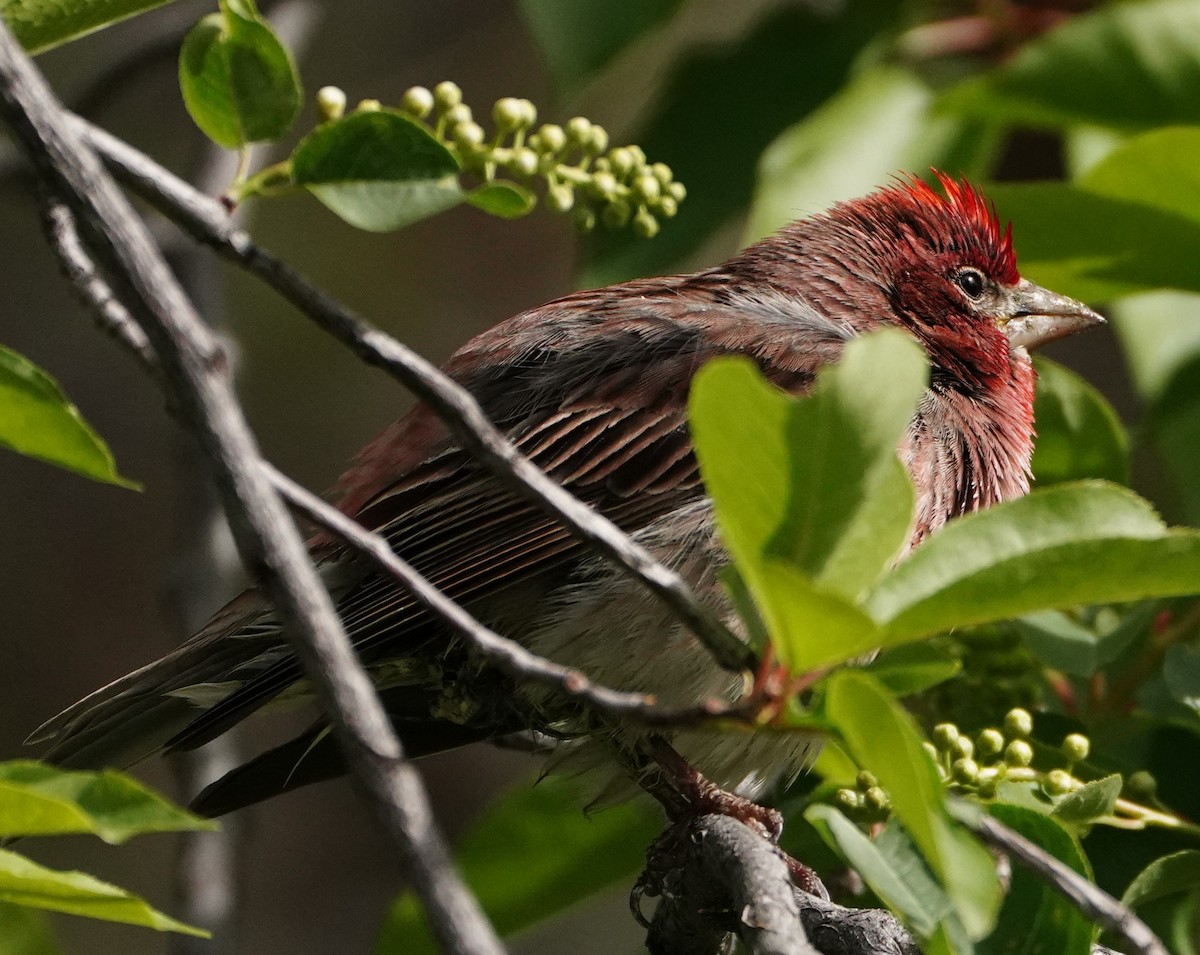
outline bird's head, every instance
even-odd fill
[[[913,175],[859,199],[836,204],[827,213],[796,223],[775,237],[797,277],[796,291],[827,314],[842,317],[862,329],[893,323],[908,329],[928,350],[936,373],[947,385],[968,391],[987,386],[998,376],[1007,379],[1014,359],[1025,361],[1025,351],[1102,322],[1102,317],[1078,301],[1037,286],[1019,275],[1010,224],[1002,227],[992,204],[968,182],[936,173],[942,192]]]

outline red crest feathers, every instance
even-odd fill
[[[900,185],[888,190],[898,199],[903,199],[942,211],[950,211],[965,231],[983,241],[983,252],[990,266],[989,270],[996,279],[1007,284],[1014,284],[1020,279],[1012,242],[1012,225],[1010,221],[1002,230],[994,205],[964,178],[958,180],[934,168],[934,174],[944,190],[943,196],[923,180],[912,174],[900,180]]]

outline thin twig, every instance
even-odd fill
[[[755,667],[754,652],[736,636],[698,599],[681,576],[659,562],[612,523],[573,496],[524,457],[489,420],[473,396],[428,361],[327,295],[286,263],[255,244],[248,234],[231,223],[223,207],[117,138],[75,116],[74,128],[102,156],[114,175],[193,236],[262,279],[319,326],[345,344],[366,363],[380,367],[410,389],[440,417],[465,450],[509,488],[550,514],[575,536],[618,565],[663,601],[701,640],[721,667],[737,672]]]
[[[577,669],[556,664],[525,649],[522,645],[487,628],[393,551],[384,537],[368,530],[264,460],[263,465],[270,482],[290,506],[372,560],[380,570],[419,600],[423,606],[457,632],[473,651],[506,674],[522,682],[549,686],[605,715],[641,726],[683,728],[719,721],[745,721],[752,716],[752,706],[743,702],[729,707],[715,700],[693,707],[664,708],[656,704],[653,696],[617,690],[597,684]],[[101,277],[80,245],[70,211],[57,202],[49,215],[55,224],[51,238],[61,258],[72,261],[68,274],[88,277],[76,287],[105,330],[141,331]],[[155,375],[159,374],[153,353],[139,348],[137,336],[117,337]]]
[[[1169,955],[1165,945],[1134,912],[1037,845],[985,813],[957,813],[959,818],[987,844],[1009,855],[1012,859],[1031,870],[1062,895],[1090,920],[1109,932],[1125,940],[1132,948],[1133,955]]]
[[[185,417],[204,447],[244,561],[265,583],[342,746],[349,766],[412,876],[437,941],[444,951],[466,955],[500,955],[504,949],[472,896],[455,873],[416,771],[404,760],[402,750],[367,676],[355,655],[296,530],[261,469],[256,444],[237,403],[219,342],[193,311],[139,218],[65,115],[45,81],[4,24],[0,23],[0,113],[48,189],[60,195],[79,219],[83,235],[122,301],[146,332]]]

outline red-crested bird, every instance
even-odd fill
[[[1033,442],[1034,373],[1027,350],[1102,321],[1090,308],[1020,278],[1010,237],[981,193],[940,173],[941,193],[914,177],[794,223],[707,272],[637,281],[570,295],[509,319],[471,340],[444,366],[526,456],[678,571],[737,627],[717,579],[724,557],[691,446],[685,414],[690,379],[709,358],[730,354],[747,355],[779,387],[801,396],[853,336],[887,325],[906,330],[929,354],[932,377],[899,450],[918,493],[912,546],[953,517],[1026,493]],[[387,538],[396,551],[489,626],[605,685],[652,694],[666,705],[745,693],[744,680],[719,669],[683,624],[637,584],[593,555],[539,509],[503,488],[455,442],[431,410],[418,406],[366,447],[338,484],[339,508]],[[303,675],[269,602],[252,588],[219,612],[199,633],[169,655],[98,690],[47,722],[30,741],[51,741],[48,758],[66,766],[96,766],[204,744],[273,700],[304,695]],[[310,546],[361,659],[370,667],[407,750],[414,756],[533,729],[560,735],[612,735],[574,710],[562,711],[474,665],[446,629],[365,560],[323,536]],[[215,815],[345,771],[321,718],[311,730],[235,770],[200,796],[197,809]],[[692,732],[672,735],[671,745],[719,786],[748,788],[799,766],[810,741],[780,733],[733,737]],[[648,762],[637,732],[618,733],[627,767]],[[613,748],[581,746],[576,757],[584,763]]]

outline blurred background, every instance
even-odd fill
[[[549,3],[343,0],[337,3],[263,4],[265,13],[313,18],[294,40],[308,97],[325,83],[393,104],[409,85],[454,79],[480,115],[500,96],[529,97],[550,122],[582,114],[671,166],[690,191],[680,215],[652,243],[621,236],[581,244],[567,219],[543,212],[509,223],[463,207],[387,236],[356,231],[304,196],[253,204],[240,215],[259,241],[385,329],[439,362],[480,329],[584,284],[715,263],[752,236],[881,182],[900,168],[921,173],[935,160],[949,170],[1004,180],[1060,177],[1064,162],[1059,138],[1018,127],[999,142],[927,121],[929,88],[1004,59],[1086,3],[901,3],[872,0],[610,3],[611,15],[645,20],[635,39],[610,50],[599,35],[594,69],[569,71],[546,41]],[[0,520],[5,530],[0,586],[4,636],[0,680],[0,759],[27,755],[20,742],[41,721],[92,689],[158,656],[182,638],[177,581],[183,580],[184,600],[219,606],[199,581],[190,597],[189,535],[198,501],[195,460],[153,385],[73,300],[41,235],[30,179],[6,151],[0,187],[0,240],[6,266],[0,279],[0,340],[52,373],[110,446],[123,473],[145,485],[141,493],[103,486],[9,453],[0,458]],[[409,406],[409,397],[385,375],[364,367],[259,285],[216,265],[205,275],[205,300],[234,343],[244,405],[266,453],[281,469],[317,491],[330,486],[356,449]],[[245,813],[243,953],[367,952],[401,883],[395,862],[345,781],[311,787]],[[213,4],[180,0],[38,58],[64,101],[193,182],[203,174],[211,151],[182,108],[175,76],[178,41]],[[536,768],[527,757],[478,747],[422,763],[441,825],[454,839],[501,788],[529,780]],[[23,848],[48,865],[83,869],[135,890],[170,912],[173,836],[152,836],[128,852],[85,839],[40,840]],[[515,951],[634,952],[641,934],[624,911],[624,886],[565,923],[520,941]],[[1075,339],[1052,354],[1098,384],[1128,420],[1138,412],[1110,331]],[[863,134],[853,138],[855,99],[820,113],[833,94],[852,86],[874,60],[873,48],[900,37],[921,69],[883,98],[862,95]],[[788,194],[785,175],[756,185],[760,154],[796,122],[815,116],[815,123],[846,122],[844,149],[812,156],[776,145],[763,162],[804,167],[803,189]],[[167,952],[170,939],[142,930],[60,918],[54,922],[67,951],[97,954]],[[168,792],[174,786],[168,767],[152,761],[137,773]],[[180,250],[182,239],[159,221],[164,243]],[[1005,10],[1004,31],[980,11]],[[297,129],[311,128],[311,103]]]

